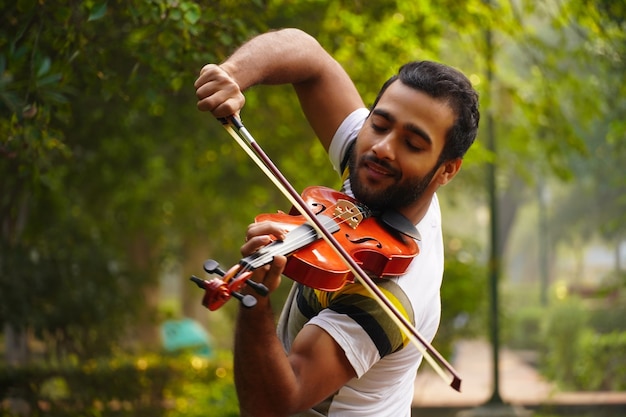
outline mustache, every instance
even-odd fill
[[[377,165],[395,175],[397,175],[397,170],[387,161],[383,159],[378,158],[372,154],[366,154],[361,157],[359,161],[359,166],[369,162]]]

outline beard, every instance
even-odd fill
[[[381,210],[391,208],[398,209],[406,207],[419,200],[423,195],[440,165],[439,163],[423,177],[418,177],[409,179],[404,182],[400,182],[400,173],[396,177],[396,182],[385,189],[379,190],[373,190],[359,180],[357,174],[356,149],[353,147],[348,161],[350,185],[355,198],[372,210]],[[372,156],[363,155],[360,159],[358,165],[362,165],[366,161],[373,161],[391,172],[397,171],[385,161]]]

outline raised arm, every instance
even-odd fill
[[[315,39],[300,30],[286,29],[257,36],[242,46],[221,65],[209,64],[203,68],[195,84],[199,110],[211,112],[215,117],[226,117],[238,113],[245,104],[244,90],[256,84],[293,84],[306,117],[326,149],[340,124],[349,113],[364,105],[347,73],[321,46]],[[285,354],[282,344],[277,337],[274,316],[268,297],[258,297],[258,303],[253,310],[239,309],[234,346],[235,382],[242,416],[286,416],[307,409],[328,397],[356,375],[343,350],[328,333],[314,325],[306,326],[294,340],[289,353]],[[278,226],[263,222],[250,226],[241,254],[246,256],[268,243],[270,234],[280,239]],[[272,291],[277,287],[286,259],[276,256],[270,268],[256,269],[253,280],[263,283]]]
[[[345,117],[354,110],[364,106],[363,102],[354,85],[346,72],[322,47],[313,37],[298,29],[284,29],[259,35],[243,45],[221,65],[209,64],[203,68],[195,84],[198,101],[198,108],[203,111],[209,111],[216,117],[226,117],[239,112],[245,103],[243,92],[249,87],[259,84],[293,84],[306,117],[323,145],[327,149],[335,132]]]

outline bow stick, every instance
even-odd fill
[[[330,245],[346,264],[357,279],[373,296],[378,303],[410,341],[415,345],[439,376],[454,389],[460,392],[461,379],[454,369],[435,348],[431,346],[413,326],[393,305],[380,290],[372,280],[336,240],[328,230],[324,227],[316,216],[302,199],[300,195],[292,186],[258,144],[239,119],[233,115],[225,119],[219,119],[225,129],[292,204],[303,216],[306,220],[326,242]]]

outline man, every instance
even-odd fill
[[[292,84],[307,118],[329,155],[336,170],[349,172],[343,189],[373,209],[394,208],[416,225],[421,237],[419,254],[403,277],[376,281],[426,339],[432,340],[439,324],[440,306],[439,290],[443,272],[443,249],[439,206],[435,191],[458,174],[464,154],[476,137],[479,119],[477,95],[464,75],[449,67],[430,62],[408,63],[384,85],[371,111],[367,109],[346,72],[312,37],[297,29],[286,29],[260,35],[246,43],[222,64],[204,66],[195,84],[199,110],[211,112],[217,118],[238,114],[245,102],[243,91],[256,84]],[[242,416],[409,416],[415,375],[422,358],[418,350],[405,339],[395,324],[381,312],[380,307],[355,282],[332,294],[295,284],[279,320],[278,338],[269,299],[260,297],[254,310],[239,309],[234,347],[235,379]],[[250,224],[241,252],[245,257],[270,242],[270,235],[282,239],[285,233],[274,223]],[[271,265],[255,272],[254,280],[264,283],[272,291],[278,286],[286,259],[277,256]]]

